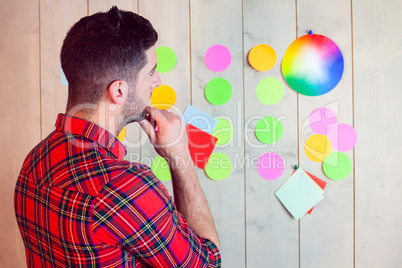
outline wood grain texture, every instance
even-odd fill
[[[143,0],[139,2],[139,14],[150,20],[158,34],[158,41],[155,47],[165,46],[169,47],[176,53],[177,61],[176,65],[171,71],[164,73],[160,73],[161,81],[161,85],[167,85],[173,88],[176,94],[176,103],[168,110],[175,113],[181,117],[188,103],[190,103],[190,40],[189,17],[189,5],[187,1],[176,0],[172,1]],[[141,151],[141,162],[150,166],[157,155],[156,151],[150,143],[148,137],[141,129],[142,142]],[[163,181],[170,195],[173,196],[173,191],[171,181]]]
[[[399,267],[402,262],[402,232],[400,228],[402,193],[398,166],[402,149],[399,138],[402,128],[398,116],[402,113],[399,77],[402,66],[402,40],[400,35],[402,2],[378,0],[303,1],[223,0],[216,1],[98,0],[81,1],[43,0],[38,1],[5,0],[0,11],[0,29],[2,36],[0,43],[0,81],[3,87],[0,91],[0,138],[2,150],[0,204],[0,267],[26,267],[25,254],[21,238],[15,219],[13,205],[13,192],[22,161],[30,150],[53,130],[57,113],[64,112],[67,99],[67,88],[60,85],[60,49],[67,30],[82,17],[100,11],[106,11],[113,5],[138,13],[149,19],[159,33],[158,46],[169,46],[177,53],[177,66],[170,72],[161,74],[162,82],[174,88],[177,94],[175,109],[180,114],[189,103],[215,117],[224,116],[231,119],[235,132],[230,145],[215,148],[215,152],[222,152],[230,156],[235,167],[229,177],[222,181],[211,181],[202,170],[196,169],[213,214],[222,245],[223,267],[299,267],[303,268],[318,267]],[[286,49],[298,36],[305,35],[310,29],[315,33],[326,35],[338,44],[344,56],[345,68],[343,78],[334,90],[322,96],[310,97],[299,95],[286,85],[281,74],[280,65]],[[332,181],[323,174],[321,163],[312,162],[304,153],[303,147],[307,138],[313,134],[306,120],[313,109],[326,106],[336,112],[340,123],[354,124],[358,135],[356,149],[346,152],[354,163],[352,173],[342,181]],[[299,222],[293,219],[273,194],[291,174],[293,165],[298,163],[303,168],[327,182],[324,198],[316,207],[311,215],[303,216]],[[129,124],[125,143],[128,153],[125,159],[150,165],[156,153],[137,124]],[[264,146],[256,139],[253,129],[259,117],[268,115],[279,116],[284,127],[284,136],[274,145]],[[257,158],[269,150],[279,153],[286,161],[285,173],[276,181],[266,181],[260,177],[255,167]],[[255,94],[256,85],[264,77],[276,77],[285,85],[285,97],[277,104],[271,107],[260,103]],[[247,61],[248,52],[254,46],[263,43],[270,45],[277,52],[277,62],[272,70],[265,72],[255,71]],[[229,48],[233,56],[231,66],[224,72],[215,73],[205,68],[204,57],[206,50],[214,44],[223,44]],[[204,86],[214,77],[223,77],[232,84],[233,94],[229,102],[215,107],[204,98]],[[171,182],[164,183],[172,195]]]
[[[65,113],[68,94],[68,86],[62,86],[60,78],[60,54],[63,41],[69,29],[81,18],[87,15],[87,2],[78,0],[69,1],[55,0],[40,0],[40,15],[41,65],[41,101],[42,139],[47,136],[56,128],[54,127],[58,113]]]
[[[139,12],[138,11],[138,0],[88,0],[88,7],[89,15],[90,15],[97,12],[107,12],[112,6],[116,6],[120,9],[131,11],[135,13]]]
[[[402,131],[402,126],[400,122],[402,93],[400,86],[400,79],[402,67],[402,41],[400,30],[402,23],[400,12],[402,5],[401,1],[364,1],[358,0],[353,2],[353,43],[354,59],[355,125],[359,138],[355,149],[356,177],[355,245],[356,268],[391,267],[400,267],[402,262],[402,230],[401,226],[402,218],[401,208],[402,200],[402,185],[400,175],[400,165],[402,150],[400,139]]]
[[[293,170],[293,165],[298,164],[297,155],[297,93],[288,87],[281,74],[281,62],[287,47],[293,42],[296,36],[295,1],[291,0],[285,1],[268,1],[254,0],[243,2],[244,40],[244,64],[245,116],[246,120],[245,127],[246,155],[256,163],[260,156],[268,152],[278,153],[285,160],[285,170],[281,177],[275,180],[265,180],[259,174],[254,163],[246,168],[246,213],[247,267],[298,267],[299,259],[298,236],[298,222],[286,210],[274,194],[289,177]],[[274,116],[280,120],[283,126],[283,135],[276,143],[268,145],[262,143],[256,138],[254,129],[259,119],[266,116]],[[275,105],[265,105],[257,98],[256,89],[259,82],[265,77],[273,77],[277,79],[283,84],[285,89],[283,99]],[[258,71],[251,67],[247,58],[249,51],[255,46],[260,44],[267,44],[275,50],[277,58],[276,63],[272,69],[265,72]]]
[[[221,1],[191,1],[191,34],[192,88],[192,105],[214,117],[226,117],[233,123],[234,134],[232,142],[220,148],[215,147],[214,152],[222,152],[229,156],[233,163],[233,170],[227,178],[221,181],[214,181],[208,178],[203,170],[197,168],[197,173],[214,218],[221,244],[222,263],[223,267],[243,267],[245,263],[245,238],[244,187],[245,183],[244,170],[241,164],[236,164],[236,159],[242,160],[244,155],[243,128],[244,117],[243,104],[243,59],[242,36],[242,0],[223,0]],[[217,77],[223,77],[232,84],[232,96],[228,102],[219,106],[213,105],[207,101],[204,95],[204,88],[209,81]],[[230,51],[232,56],[231,64],[225,71],[218,73],[210,71],[204,63],[204,56],[209,47],[216,44],[225,45]]]
[[[314,175],[324,180],[328,183],[325,189],[324,198],[316,207],[311,215],[306,215],[300,219],[300,267],[353,267],[353,259],[354,241],[353,237],[354,195],[354,182],[353,171],[344,179],[340,181],[332,181],[323,174],[321,162],[314,162],[307,158],[304,152],[304,145],[307,138],[313,134],[308,124],[308,117],[313,110],[320,107],[327,107],[333,110],[338,116],[338,123],[353,124],[352,60],[351,33],[351,6],[349,0],[345,0],[333,2],[308,0],[308,1],[297,1],[297,16],[298,36],[306,35],[310,29],[315,33],[324,35],[332,39],[340,48],[343,54],[345,65],[343,76],[338,85],[329,93],[315,97],[310,97],[299,94],[299,152],[300,166]],[[353,150],[345,152],[353,163]]]
[[[0,27],[1,36],[0,45],[0,80],[2,87],[0,91],[0,124],[1,128],[0,137],[1,158],[0,163],[0,216],[0,267],[26,267],[25,252],[20,233],[15,218],[13,201],[15,184],[24,159],[29,152],[40,140],[40,78],[39,33],[39,1],[13,1],[2,1],[2,7],[0,11],[1,22]]]

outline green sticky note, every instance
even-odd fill
[[[272,144],[278,141],[281,137],[283,133],[283,128],[282,124],[276,117],[270,116],[266,116],[258,121],[257,125],[255,127],[255,134],[258,139],[259,140],[263,143],[268,144]]]
[[[224,145],[228,143],[229,143],[233,136],[233,127],[229,121],[225,119],[221,118],[217,118],[218,120],[218,122],[212,134],[212,136],[214,136],[218,139],[216,143],[216,145]]]
[[[162,157],[158,155],[154,160],[152,164],[152,169],[155,175],[159,180],[163,181],[167,181],[171,180],[171,175],[169,167],[167,161]]]
[[[213,153],[210,157],[206,165],[204,170],[208,177],[214,180],[222,180],[224,179],[231,173],[232,169],[232,163],[230,159],[226,154],[217,152],[218,153]]]
[[[306,213],[320,201],[323,199],[322,191],[313,180],[307,175],[305,171],[299,168],[280,188],[275,194],[281,202],[292,215],[294,218],[298,219]]]
[[[323,170],[327,177],[333,180],[340,180],[346,178],[349,174],[351,172],[352,166],[351,160],[349,158],[345,153],[339,152],[333,152],[326,157],[323,162]]]
[[[165,73],[170,71],[175,67],[177,60],[177,58],[175,53],[171,48],[164,46],[163,46],[156,48],[157,60],[157,62],[156,71],[160,73]]]
[[[227,102],[231,97],[232,93],[232,89],[231,85],[226,79],[222,78],[214,78],[206,85],[205,90],[205,96],[208,101],[212,104],[217,105],[221,105]]]
[[[279,102],[282,98],[284,94],[284,87],[282,83],[277,79],[273,77],[269,77],[262,79],[257,86],[256,93],[257,96],[259,100],[263,103],[267,105],[273,105]]]

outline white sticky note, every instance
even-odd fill
[[[188,105],[181,119],[187,124],[185,125],[190,124],[207,133],[211,135],[212,135],[213,132],[218,122],[218,120],[196,108],[190,105]]]
[[[311,178],[305,171],[299,168],[279,189],[275,194],[282,203],[294,218],[299,219],[320,201],[323,199],[323,191]]]
[[[60,76],[61,86],[68,86],[68,82],[64,73],[61,66],[60,67]]]

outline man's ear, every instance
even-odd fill
[[[109,87],[108,90],[108,94],[112,102],[118,105],[120,105],[124,104],[124,102],[127,96],[128,91],[127,90],[127,83],[121,80],[117,80],[113,82],[112,82]]]

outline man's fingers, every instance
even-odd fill
[[[142,128],[144,131],[148,136],[152,144],[154,143],[156,136],[155,129],[150,122],[146,119],[143,120],[139,122],[139,123]]]
[[[176,115],[168,111],[164,110],[162,110],[148,106],[147,105],[146,110],[148,114],[147,118],[150,123],[151,121],[152,126],[156,129],[154,130],[157,131],[168,124],[168,122],[173,118],[171,117],[176,117]]]
[[[164,120],[165,118],[165,117],[162,112],[162,111],[156,108],[155,108],[148,106],[147,105],[146,110],[148,114],[154,121],[158,123],[159,122]]]
[[[152,126],[152,127],[156,128],[156,123],[154,119],[152,118],[150,114],[148,114],[145,120],[149,121]]]

